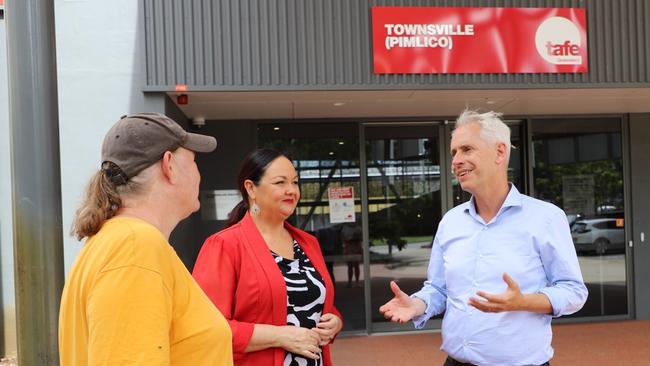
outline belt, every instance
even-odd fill
[[[474,366],[473,364],[467,363],[462,362],[455,359],[450,356],[448,356],[446,362],[445,361],[445,366],[447,365],[452,366]]]
[[[455,359],[450,356],[448,356],[446,361],[445,364],[445,365],[456,366],[475,366],[474,364],[462,362]],[[550,363],[548,362],[543,363],[545,364],[538,365],[541,366],[550,366]]]

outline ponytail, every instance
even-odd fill
[[[93,176],[87,186],[82,203],[76,212],[71,231],[72,235],[79,240],[95,235],[100,229],[104,222],[116,215],[123,204],[123,198],[128,197],[132,198],[144,194],[152,183],[153,165],[144,169],[134,177],[128,179],[118,166],[109,162],[103,164],[102,169]]]
[[[76,212],[71,231],[72,235],[79,240],[85,237],[89,237],[97,233],[104,222],[114,216],[121,205],[121,199],[114,185],[106,176],[102,171],[98,171],[91,179],[87,186],[82,203]]]
[[[242,199],[233,209],[229,214],[225,226],[227,228],[235,224],[241,220],[245,215],[249,208],[246,199]]]

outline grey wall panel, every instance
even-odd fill
[[[647,168],[650,164],[650,146],[647,142],[650,138],[650,114],[631,114],[630,119],[630,153],[631,177],[630,181],[632,209],[632,230],[634,275],[634,286],[636,319],[650,320],[650,268],[648,264],[650,260],[650,196],[647,191],[650,184],[650,172]],[[644,241],[641,241],[641,233],[643,233]]]
[[[497,88],[640,87],[650,86],[650,26],[646,23],[650,16],[650,0],[334,0],[141,0],[144,4],[147,83],[143,89],[149,91],[172,91],[176,84],[186,84],[192,90],[347,90]],[[563,7],[585,7],[587,11],[589,59],[589,73],[579,74],[405,74],[373,75],[371,21],[370,10],[372,6]]]

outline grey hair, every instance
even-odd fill
[[[473,123],[477,123],[481,128],[481,137],[487,142],[496,144],[503,143],[506,145],[506,164],[510,159],[511,142],[510,138],[511,134],[510,128],[501,120],[502,113],[491,111],[484,113],[479,113],[473,110],[464,110],[460,115],[456,121],[456,128]]]
[[[124,198],[128,198],[137,197],[145,194],[149,191],[150,187],[153,183],[153,174],[155,163],[144,169],[135,176],[130,179],[126,184],[117,186],[115,188],[120,197]]]

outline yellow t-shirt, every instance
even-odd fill
[[[63,291],[59,321],[59,346],[61,366],[108,365],[233,365],[231,332],[227,321],[195,282],[171,246],[155,227],[139,219],[119,217],[108,220],[97,234],[88,240],[72,268]]]

